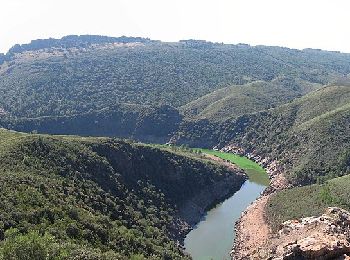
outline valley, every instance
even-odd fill
[[[350,171],[350,54],[337,52],[308,49],[301,50],[260,45],[224,44],[193,40],[166,42],[137,37],[112,37],[93,35],[72,35],[57,39],[35,40],[28,44],[16,45],[0,57],[0,260],[19,259],[35,252],[41,255],[38,259],[86,259],[90,260],[135,259],[199,259],[229,259],[230,250],[234,259],[277,259],[282,256],[291,259],[350,255],[350,247],[344,241],[350,241],[350,219],[346,219],[350,205],[349,175]],[[306,247],[304,241],[312,238],[323,245],[324,251]],[[321,237],[327,232],[342,248],[325,243]],[[328,224],[335,226],[329,234]],[[279,237],[286,243],[279,246]],[[314,220],[316,228],[308,226]]]
[[[230,197],[207,212],[203,218],[186,237],[184,243],[185,249],[192,256],[194,260],[198,259],[231,259],[230,254],[236,233],[235,224],[239,219],[241,215],[251,203],[257,199],[263,191],[269,184],[268,176],[261,166],[254,162],[246,158],[234,154],[205,149],[193,149],[199,150],[206,154],[212,155],[235,164],[243,170],[248,176],[248,180],[245,181],[240,190]]]
[[[99,259],[125,259],[134,258],[145,259],[149,258],[160,259],[188,258],[178,245],[192,226],[199,221],[207,209],[229,196],[239,189],[246,179],[240,170],[233,170],[214,162],[196,157],[188,153],[171,152],[141,144],[106,138],[86,138],[82,137],[37,135],[0,130],[1,213],[0,232],[1,237],[0,254],[4,259],[20,258],[27,254],[42,254],[59,258],[93,256]],[[31,241],[32,237],[39,237],[46,235],[34,245]]]

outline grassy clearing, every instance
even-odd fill
[[[250,181],[266,186],[269,184],[269,180],[268,176],[266,172],[260,165],[253,161],[243,156],[240,156],[235,154],[222,152],[213,150],[207,149],[194,148],[193,150],[212,155],[216,156],[225,160],[227,160],[235,164],[243,170],[245,171],[248,176]]]
[[[216,156],[222,159],[227,160],[238,166],[240,168],[245,171],[249,178],[249,180],[256,183],[264,186],[268,186],[269,182],[268,176],[265,170],[260,165],[253,161],[243,156],[237,155],[235,154],[222,152],[209,149],[195,148],[190,148],[183,146],[170,146],[158,144],[153,144],[150,146],[164,149],[184,156],[195,157],[205,159],[201,154],[208,154]]]
[[[158,144],[152,144],[151,146],[171,151],[183,155],[199,157],[206,159],[200,154],[208,154],[216,156],[222,159],[227,160],[238,166],[240,168],[245,171],[248,176],[250,181],[257,183],[261,185],[268,186],[269,182],[268,176],[265,170],[260,165],[253,161],[243,156],[237,155],[235,154],[222,152],[209,149],[195,148],[182,147],[162,145]]]

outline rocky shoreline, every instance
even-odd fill
[[[240,218],[235,225],[235,231],[236,235],[232,249],[231,254],[232,259],[249,259],[249,256],[253,254],[256,249],[263,246],[271,233],[265,219],[264,209],[269,197],[276,191],[290,187],[286,179],[284,178],[283,173],[284,169],[277,161],[270,158],[261,156],[254,151],[248,151],[235,144],[222,147],[221,151],[228,152],[240,155],[245,156],[257,163],[265,169],[270,179],[270,184],[256,200],[243,212]]]
[[[239,220],[235,225],[236,236],[231,253],[232,259],[265,259],[278,260],[287,259],[291,260],[302,259],[350,259],[350,212],[339,208],[333,207],[326,209],[325,213],[320,216],[307,217],[300,219],[289,220],[283,223],[279,231],[273,233],[266,222],[265,209],[269,199],[275,192],[291,187],[283,176],[283,168],[279,166],[277,161],[262,157],[253,152],[248,152],[234,145],[223,147],[222,151],[235,153],[246,156],[255,161],[265,168],[271,180],[270,184],[264,191],[242,214]]]
[[[178,225],[182,226],[181,233],[176,235],[176,239],[181,247],[183,247],[185,237],[195,226],[200,221],[207,211],[214,207],[219,203],[231,196],[240,189],[243,184],[247,179],[246,173],[240,169],[233,164],[229,163],[222,159],[209,155],[208,154],[208,159],[215,161],[225,166],[228,170],[233,172],[234,174],[222,181],[217,183],[213,186],[208,187],[189,200],[183,205],[179,208],[178,217],[177,215],[178,221],[177,220]]]

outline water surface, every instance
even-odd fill
[[[243,164],[239,165],[242,168],[247,172],[249,178],[235,194],[209,211],[208,211],[206,215],[186,237],[184,243],[186,251],[192,256],[194,260],[202,260],[213,259],[215,260],[230,259],[229,254],[232,248],[233,242],[235,236],[234,229],[234,225],[241,215],[241,214],[260,194],[264,190],[268,184],[268,178],[266,172],[259,168],[253,169],[255,163],[244,157],[245,164],[249,160],[249,167]],[[237,158],[232,156],[231,154],[216,152],[219,157],[224,157],[232,161],[236,160],[237,165]]]

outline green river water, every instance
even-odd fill
[[[230,259],[229,253],[230,253],[235,235],[234,230],[234,226],[241,214],[260,194],[266,187],[269,182],[267,174],[263,168],[256,163],[247,158],[229,153],[224,153],[212,150],[200,149],[204,153],[212,154],[224,159],[229,160],[234,163],[245,171],[249,178],[235,194],[212,209],[208,211],[201,221],[196,226],[186,237],[184,242],[185,250],[192,256],[194,260],[205,260],[213,259],[215,260]]]

